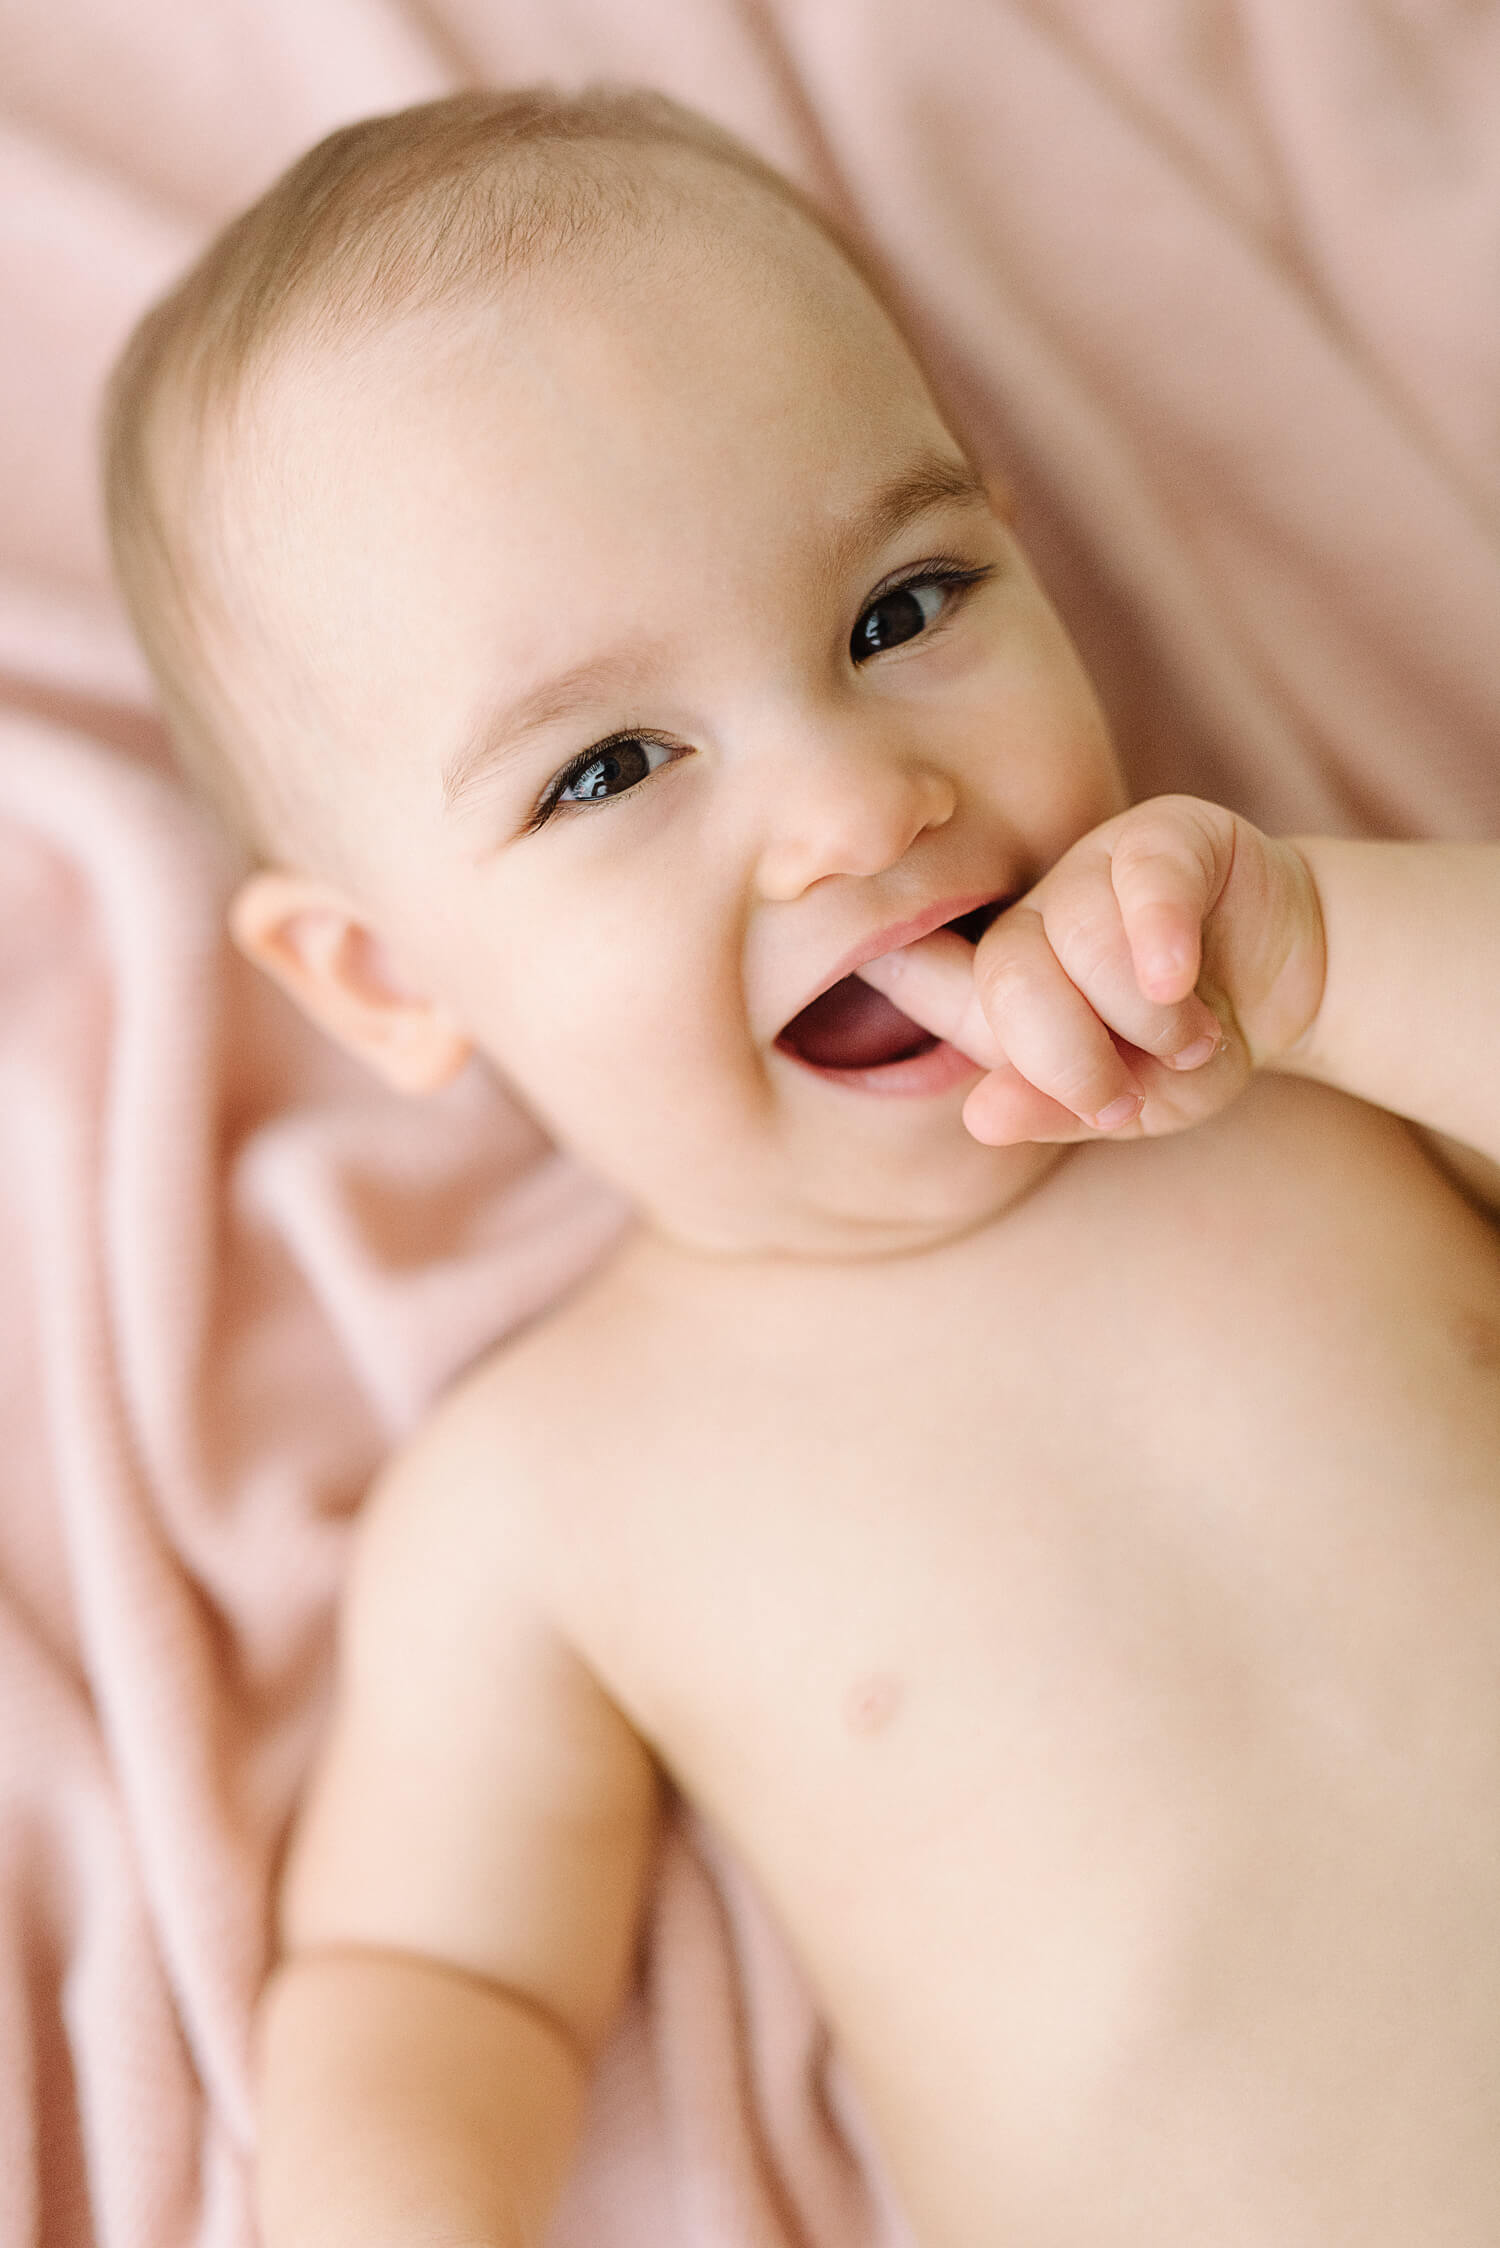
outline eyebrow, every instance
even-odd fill
[[[864,506],[834,529],[824,564],[832,580],[843,579],[865,553],[884,544],[898,532],[939,505],[989,503],[989,491],[983,479],[966,459],[928,447],[915,456],[908,466],[877,486]]]
[[[521,747],[526,736],[612,697],[638,695],[648,688],[657,663],[656,652],[637,643],[588,660],[550,679],[498,712],[489,712],[450,759],[441,777],[444,810],[455,812]],[[989,503],[988,486],[967,460],[928,446],[905,467],[879,484],[858,512],[834,526],[822,564],[830,582],[839,582],[855,565],[860,555],[884,544],[900,530],[940,505]]]

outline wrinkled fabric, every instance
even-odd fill
[[[958,434],[1015,491],[1018,520],[1100,683],[1136,786],[1212,793],[1274,828],[1483,837],[1500,825],[1500,17],[1489,0],[572,0],[143,0],[0,5],[0,1600],[0,2248],[248,2248],[251,2002],[266,1965],[272,1869],[326,1701],[332,1613],[360,1495],[375,1465],[458,1368],[547,1306],[613,1238],[622,1214],[479,1068],[432,1102],[402,1102],[323,1046],[226,946],[221,921],[236,861],[169,772],[148,684],[107,579],[92,447],[100,383],[132,320],[213,229],[315,137],[352,117],[480,81],[655,82],[723,120],[805,184],[862,241],[917,339]],[[897,2248],[903,2229],[812,2001],[742,1871],[685,1815],[663,1841],[634,1994],[600,2072],[555,2248]]]

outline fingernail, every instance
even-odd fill
[[[1222,1042],[1219,1033],[1207,1033],[1169,1058],[1169,1065],[1177,1070],[1191,1070],[1199,1067],[1210,1059],[1220,1048]]]
[[[1105,1131],[1111,1131],[1132,1120],[1139,1112],[1143,1104],[1142,1098],[1139,1094],[1120,1097],[1096,1115],[1093,1121],[1096,1128]]]

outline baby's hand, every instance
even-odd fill
[[[1284,1055],[1311,1023],[1322,993],[1325,959],[1320,903],[1308,864],[1290,843],[1270,840],[1239,816],[1196,798],[1166,795],[1134,807],[1082,837],[1031,891],[1000,915],[974,951],[948,930],[870,963],[859,973],[926,1028],[947,1039],[989,1071],[967,1098],[962,1116],[972,1135],[988,1144],[1162,1135],[1202,1122],[1239,1093],[1253,1068]]]

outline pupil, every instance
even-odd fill
[[[584,800],[596,800],[607,797],[618,788],[633,785],[645,777],[648,767],[644,750],[639,743],[624,742],[597,758],[579,775],[571,793]]]
[[[883,596],[870,607],[856,628],[853,651],[856,656],[876,652],[908,640],[922,630],[925,620],[921,605],[911,589],[901,588]]]

